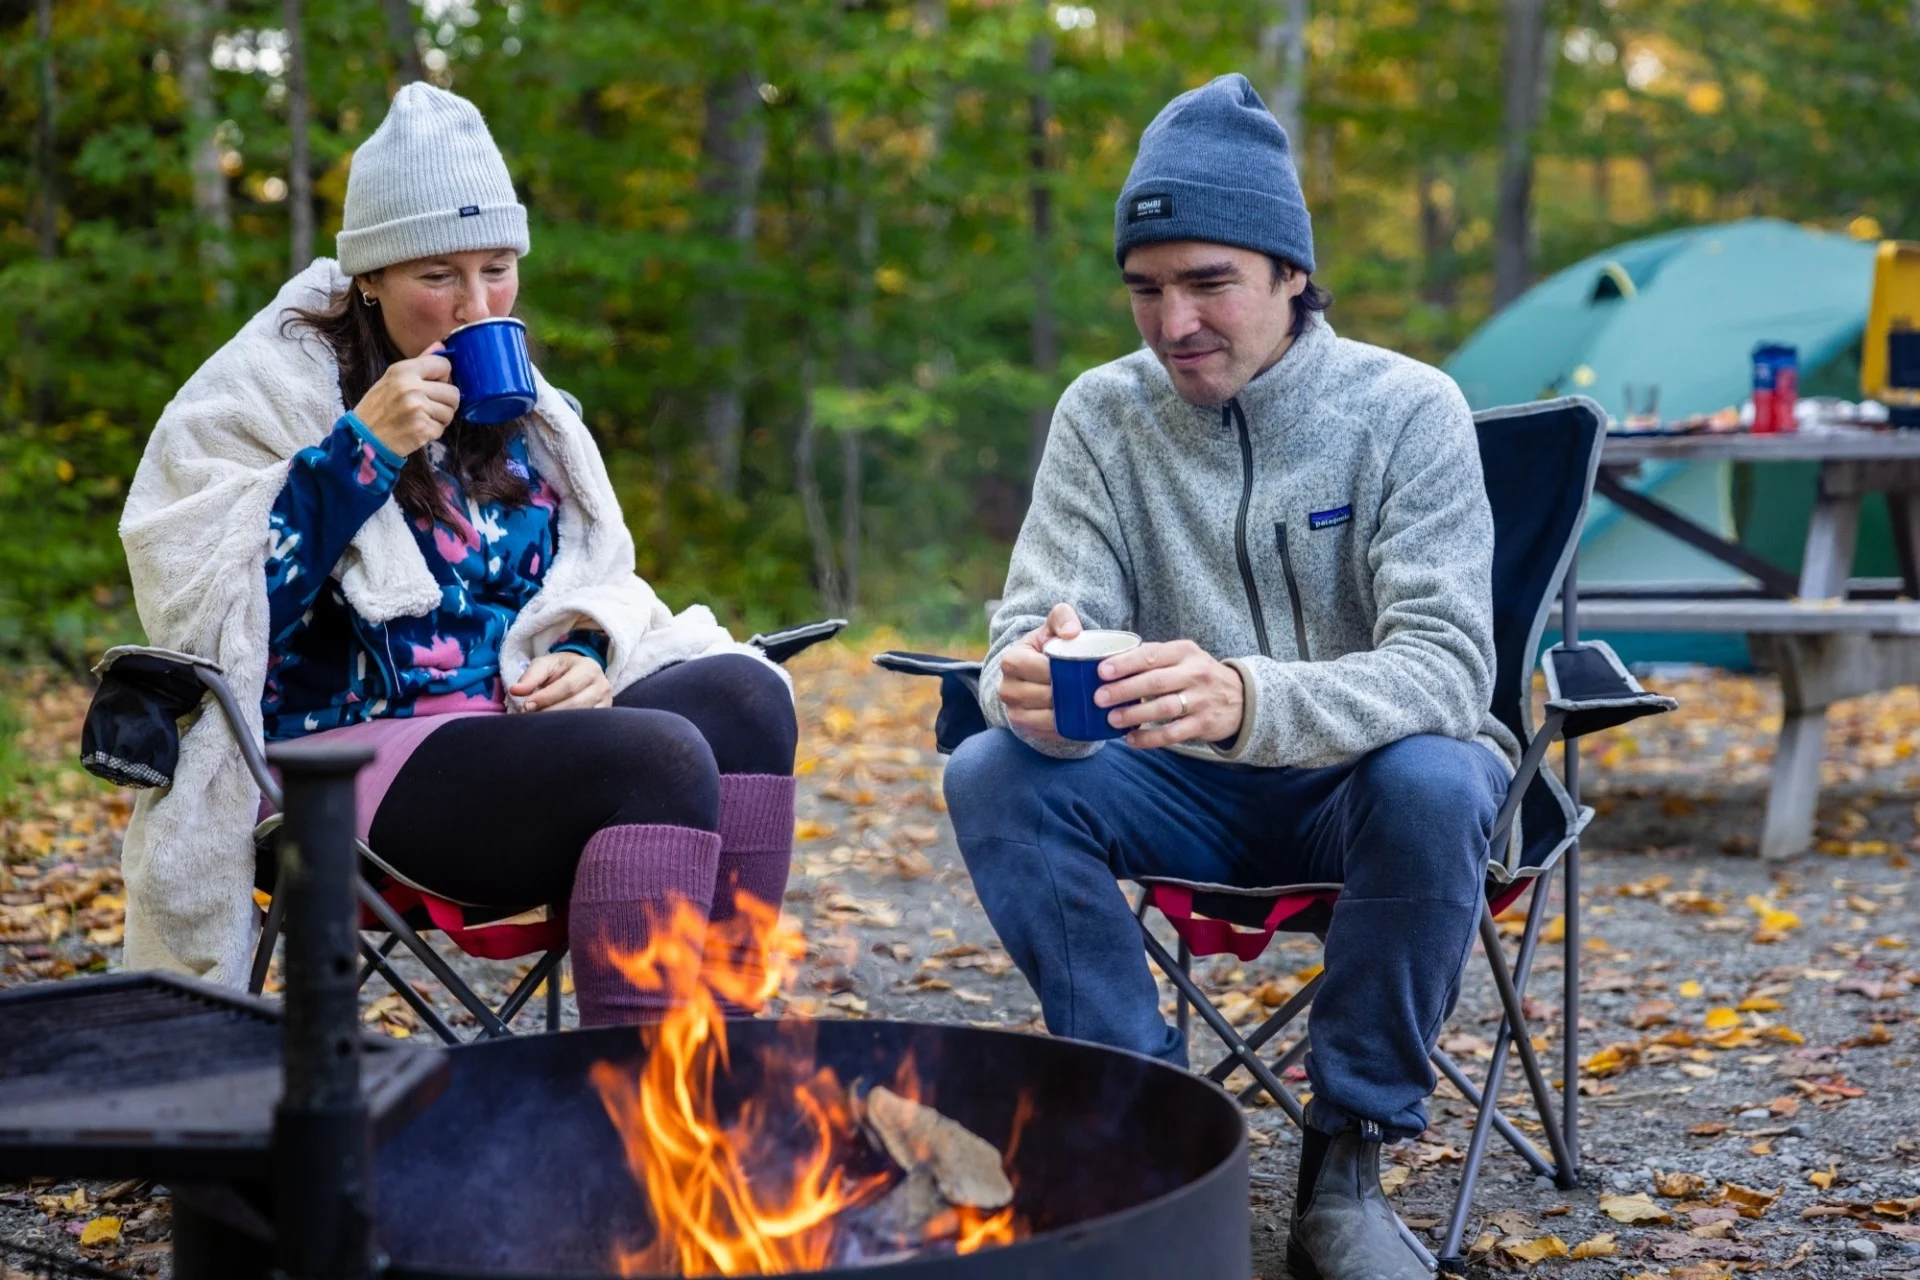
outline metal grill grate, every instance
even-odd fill
[[[264,1175],[276,1104],[282,1092],[280,1013],[271,1002],[167,974],[143,973],[79,979],[0,992],[0,1178],[42,1175],[228,1179]],[[361,1075],[377,1137],[428,1101],[446,1067],[439,1053],[368,1037]]]

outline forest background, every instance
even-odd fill
[[[1920,0],[1098,0],[1091,5],[992,0],[0,0],[0,659],[81,664],[105,645],[138,635],[114,526],[148,430],[178,385],[301,265],[332,250],[350,158],[401,83],[424,77],[469,97],[484,110],[532,216],[520,307],[547,377],[578,396],[608,458],[647,575],[675,605],[705,598],[745,628],[829,613],[979,641],[982,601],[998,593],[1054,398],[1076,374],[1138,345],[1111,255],[1112,207],[1140,131],[1170,96],[1231,69],[1248,73],[1293,136],[1338,331],[1436,361],[1532,280],[1613,242],[1681,225],[1767,214],[1864,236],[1920,234]]]

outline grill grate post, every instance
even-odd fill
[[[373,757],[371,749],[296,742],[269,747],[268,759],[283,775],[286,819],[280,833],[278,885],[286,900],[285,1002],[283,1024],[284,1093],[274,1113],[273,1155],[279,1272],[290,1280],[369,1280],[373,1275],[372,1147],[361,1084],[362,1050],[358,1030],[357,925],[354,778]]]

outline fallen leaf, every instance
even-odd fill
[[[1811,1184],[1823,1190],[1831,1188],[1837,1175],[1837,1165],[1830,1165],[1826,1171],[1816,1171],[1808,1174],[1807,1181]]]
[[[1570,1251],[1563,1239],[1550,1235],[1534,1240],[1525,1240],[1514,1236],[1503,1240],[1498,1244],[1501,1251],[1520,1261],[1531,1264],[1540,1262],[1547,1258],[1569,1257]]]
[[[1654,1180],[1657,1193],[1665,1197],[1679,1199],[1696,1195],[1709,1185],[1709,1180],[1702,1175],[1682,1172],[1663,1173],[1656,1171]]]
[[[1687,999],[1699,998],[1703,993],[1703,985],[1696,980],[1686,980],[1681,983],[1677,990],[1679,995]]]
[[[1693,1136],[1704,1137],[1716,1137],[1726,1133],[1731,1126],[1725,1122],[1706,1122],[1689,1127],[1688,1133]]]
[[[796,822],[795,839],[802,842],[829,838],[838,832],[834,824],[815,819],[801,819]]]
[[[1709,1031],[1740,1027],[1740,1019],[1736,1010],[1726,1006],[1717,1006],[1707,1012],[1704,1024]]]
[[[1846,1050],[1855,1048],[1883,1046],[1892,1043],[1893,1037],[1888,1027],[1884,1023],[1876,1022],[1871,1024],[1869,1030],[1862,1035],[1851,1037],[1838,1043],[1835,1048]]]
[[[1573,1246],[1570,1256],[1577,1260],[1613,1256],[1618,1252],[1614,1233],[1600,1233]]]
[[[1766,1192],[1732,1183],[1725,1183],[1721,1190],[1720,1199],[1736,1208],[1742,1217],[1756,1219],[1762,1217],[1780,1197],[1784,1188],[1777,1188],[1770,1192]]]
[[[1644,1030],[1671,1021],[1676,1007],[1672,1001],[1663,999],[1649,999],[1637,1005],[1628,1019],[1629,1025],[1638,1030]]]
[[[1398,1193],[1406,1183],[1411,1171],[1404,1165],[1393,1165],[1382,1173],[1380,1181],[1384,1193],[1390,1196]]]
[[[1742,1000],[1737,1007],[1738,1012],[1768,1012],[1780,1010],[1784,1007],[1780,1001],[1771,997],[1753,996]]]
[[[1672,1221],[1671,1215],[1653,1202],[1646,1193],[1637,1193],[1631,1196],[1609,1195],[1600,1197],[1599,1206],[1601,1212],[1618,1222],[1633,1224],[1648,1222],[1664,1223]]]
[[[1497,1232],[1503,1237],[1526,1237],[1534,1229],[1534,1225],[1526,1215],[1517,1209],[1509,1208],[1495,1211],[1485,1221],[1485,1227]]]
[[[115,1242],[119,1239],[123,1223],[121,1217],[103,1216],[89,1221],[82,1230],[79,1237],[79,1242],[82,1247],[94,1247]]]

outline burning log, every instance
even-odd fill
[[[806,950],[770,907],[742,897],[732,918],[709,929],[703,914],[678,903],[638,954],[609,949],[609,958],[636,987],[665,993],[669,1009],[658,1024],[640,1030],[648,1055],[637,1073],[600,1061],[589,1073],[654,1216],[655,1238],[638,1250],[616,1247],[613,1262],[620,1275],[761,1275],[805,1271],[920,1249],[964,1253],[1022,1238],[1030,1228],[1016,1218],[1001,1155],[992,1145],[920,1101],[911,1056],[902,1062],[891,1088],[875,1085],[862,1100],[813,1055],[812,1025],[800,1020],[783,1025],[775,1043],[736,1073],[730,1054],[726,1006],[760,1008]],[[716,1102],[716,1079],[754,1081],[747,1096],[723,1110]]]
[[[928,1105],[898,1095],[883,1086],[873,1086],[865,1097],[862,1117],[866,1130],[911,1179],[918,1173],[929,1173],[938,1193],[949,1206],[996,1210],[1011,1203],[1014,1188],[1003,1170],[1001,1154],[992,1145]]]

